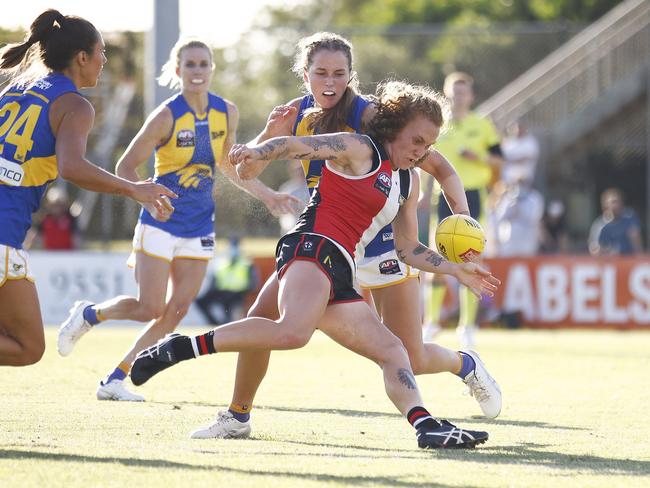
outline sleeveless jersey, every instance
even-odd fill
[[[227,106],[222,98],[210,93],[207,111],[202,117],[198,116],[190,107],[181,93],[163,103],[171,110],[174,122],[169,138],[155,150],[155,182],[165,185],[179,196],[171,202],[175,209],[169,221],[161,222],[156,220],[143,208],[139,219],[142,223],[156,227],[175,236],[184,238],[204,236],[214,232],[214,213],[215,209],[212,193],[216,161],[221,157],[228,127]]]
[[[373,166],[369,173],[359,176],[345,175],[333,169],[327,161],[323,166],[320,180],[309,203],[291,233],[310,233],[324,236],[335,243],[344,253],[354,270],[353,259],[366,256],[367,247],[379,230],[384,228],[394,220],[402,204],[411,193],[411,174],[409,170],[392,170],[389,160],[382,146],[372,141],[377,150],[373,156]]]
[[[367,257],[377,256],[394,249],[393,234],[392,226],[390,224],[380,230],[367,245],[367,249],[364,252]],[[305,115],[305,111],[314,107],[315,103],[313,95],[308,95],[302,99],[293,132],[294,135],[301,136],[313,135],[313,131],[309,127],[310,117]],[[354,100],[347,118],[347,126],[343,131],[361,133],[362,116],[365,109],[371,102],[358,95]],[[311,195],[318,184],[323,170],[324,160],[302,160],[301,162],[305,175],[308,189]]]
[[[49,123],[49,108],[52,102],[65,93],[78,92],[72,80],[60,73],[51,73],[27,86],[11,86],[0,99],[0,243],[20,250],[26,234],[31,225],[32,215],[39,207],[48,184],[59,176],[55,149],[56,140]]]

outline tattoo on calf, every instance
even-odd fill
[[[399,381],[409,389],[417,389],[417,387],[413,373],[409,370],[404,368],[400,368],[397,373]]]

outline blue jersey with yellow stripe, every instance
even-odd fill
[[[157,221],[143,208],[140,217],[141,222],[158,228],[178,237],[198,237],[208,235],[214,231],[214,213],[215,209],[212,193],[214,179],[215,163],[221,156],[228,129],[227,104],[222,98],[210,93],[208,107],[205,113],[200,116],[193,111],[181,93],[164,102],[172,113],[174,124],[168,140],[156,148],[154,180],[175,192],[179,197],[172,202],[175,209],[168,221],[164,222]]]
[[[365,257],[371,257],[377,256],[394,249],[393,232],[392,227],[390,224],[380,230],[380,231],[365,248]],[[313,135],[313,130],[310,129],[310,117],[307,111],[315,106],[313,95],[306,95],[301,101],[296,121],[294,125],[293,134],[297,136],[304,136]],[[362,97],[357,95],[352,104],[346,120],[347,125],[342,131],[360,133],[362,126],[362,117],[364,111],[370,102]],[[301,163],[304,171],[308,189],[311,196],[319,182],[322,172],[322,168],[324,164],[324,160],[302,160]]]
[[[11,86],[0,99],[0,244],[20,249],[31,224],[33,214],[39,207],[48,183],[59,176],[55,151],[56,140],[49,123],[49,108],[51,103],[64,93],[77,92],[77,88],[69,78],[60,73],[52,73],[26,86]]]

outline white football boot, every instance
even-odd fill
[[[91,301],[77,301],[70,310],[69,316],[60,327],[58,332],[57,345],[58,352],[62,356],[68,356],[72,351],[77,341],[93,327],[83,317],[83,312],[86,307],[93,305]]]
[[[222,439],[235,438],[246,438],[250,436],[251,430],[251,421],[241,422],[234,418],[231,412],[226,410],[219,412],[214,422],[208,426],[194,431],[190,434],[190,438],[197,439],[220,438]]]
[[[472,357],[475,363],[475,367],[463,380],[469,390],[470,395],[474,397],[478,403],[485,417],[492,419],[496,418],[500,413],[502,406],[502,394],[499,385],[491,376],[488,372],[483,362],[475,351],[469,350],[463,350],[462,352]]]
[[[101,382],[96,392],[97,399],[100,400],[128,401],[139,402],[145,401],[145,398],[141,395],[136,394],[127,390],[121,380],[113,380],[107,383]]]

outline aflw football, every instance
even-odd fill
[[[443,219],[439,224],[436,231],[435,239],[437,248],[441,255],[451,262],[460,263],[473,261],[480,256],[484,249],[486,240],[484,231],[479,223],[471,217],[460,214],[456,214]]]

